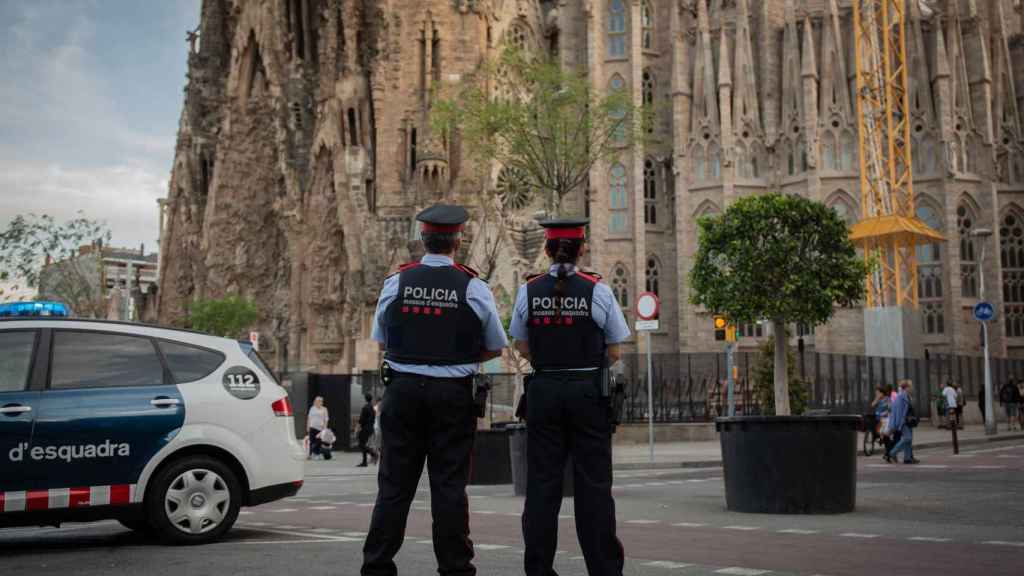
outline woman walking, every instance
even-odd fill
[[[315,456],[321,455],[322,441],[319,436],[322,431],[328,428],[329,420],[329,412],[325,406],[322,396],[316,396],[314,401],[308,412],[307,421],[307,430],[309,442],[309,453],[307,458],[311,459]]]

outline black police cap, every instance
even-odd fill
[[[546,229],[546,239],[580,239],[584,238],[585,232],[585,228],[589,223],[589,219],[585,218],[566,218],[541,221],[540,225]]]
[[[469,213],[465,208],[456,205],[436,204],[420,212],[416,217],[417,220],[423,223],[423,230],[442,232],[455,232],[461,229],[462,225],[469,219]]]

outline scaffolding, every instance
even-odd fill
[[[944,241],[944,237],[916,217],[913,192],[906,37],[906,0],[853,0],[859,155],[861,186],[861,220],[851,228],[850,239],[862,249],[870,270],[866,278],[867,308],[910,306],[917,309],[918,295],[916,246]]]

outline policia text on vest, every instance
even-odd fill
[[[362,576],[395,576],[398,570],[393,560],[403,543],[406,520],[425,464],[429,470],[433,519],[433,539],[439,574],[458,576],[475,576],[466,491],[477,419],[473,381],[482,362],[499,356],[508,343],[489,287],[470,269],[454,262],[451,256],[459,250],[462,228],[469,214],[459,206],[434,205],[417,216],[427,254],[418,262],[407,264],[386,280],[378,300],[372,337],[383,345],[385,362],[381,372],[387,382],[380,409],[381,455],[378,480],[379,490],[364,548]]]
[[[527,494],[523,520],[525,548],[524,567],[527,576],[553,576],[559,513],[563,489],[563,471],[568,457],[572,455],[577,528],[589,576],[623,576],[624,552],[616,534],[612,481],[610,391],[606,368],[620,358],[620,344],[631,336],[624,317],[609,287],[597,275],[579,270],[576,266],[585,249],[585,220],[562,220],[542,223],[546,230],[545,250],[552,262],[549,272],[532,277],[518,290],[510,331],[518,351],[530,359],[534,371],[527,386],[525,413],[527,425]]]

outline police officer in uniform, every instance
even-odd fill
[[[467,486],[476,425],[472,382],[481,362],[500,356],[507,341],[490,289],[472,270],[452,261],[461,243],[461,230],[469,215],[463,207],[436,204],[420,213],[421,234],[427,253],[420,261],[402,266],[399,272],[387,278],[379,298],[372,337],[383,344],[387,384],[380,411],[382,444],[378,483],[378,494],[364,548],[363,576],[395,576],[398,572],[393,559],[403,543],[407,518],[426,461],[430,478],[434,548],[441,576],[475,576],[473,544],[469,537]]]
[[[557,547],[558,518],[563,492],[563,474],[567,456],[573,457],[577,533],[589,576],[623,576],[624,552],[617,537],[612,484],[611,421],[610,400],[602,390],[602,373],[620,358],[620,343],[631,336],[622,312],[609,287],[596,276],[577,269],[577,262],[584,252],[585,218],[541,222],[546,231],[545,251],[552,261],[549,272],[532,277],[518,289],[511,327],[516,349],[530,359],[534,372],[527,385],[527,493],[523,520],[526,576],[558,576],[552,567]]]

